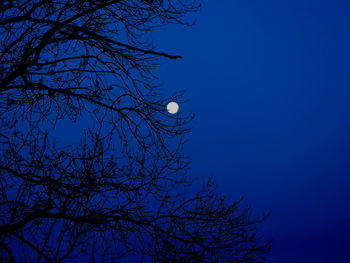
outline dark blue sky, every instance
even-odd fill
[[[350,230],[350,51],[350,1],[297,0],[291,1],[269,0],[259,1],[237,0],[205,1],[201,12],[197,14],[197,26],[187,28],[167,27],[157,32],[155,41],[160,50],[185,56],[181,61],[164,61],[158,72],[166,90],[187,90],[188,103],[179,106],[182,111],[193,111],[196,116],[186,152],[193,158],[192,173],[199,178],[214,177],[219,189],[233,200],[242,195],[246,196],[246,203],[252,205],[256,211],[271,211],[272,215],[264,227],[265,234],[274,238],[274,247],[268,262],[277,263],[349,262]]]

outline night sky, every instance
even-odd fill
[[[274,240],[273,249],[268,262],[277,263],[349,262],[350,230],[350,77],[350,1],[299,0],[291,1],[269,0],[260,1],[234,0],[204,1],[202,11],[195,14],[197,25],[192,27],[169,26],[152,35],[159,50],[185,56],[181,61],[162,61],[158,74],[167,91],[186,90],[187,102],[179,105],[182,112],[194,112],[196,117],[192,124],[193,129],[188,139],[186,151],[193,159],[191,174],[201,180],[213,175],[219,190],[234,200],[245,195],[245,204],[250,204],[257,213],[271,211],[270,219],[262,226],[263,233]]]

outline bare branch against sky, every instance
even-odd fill
[[[184,135],[188,133],[191,117],[180,113],[172,115],[165,110],[169,101],[181,102],[181,92],[168,97],[163,95],[152,72],[159,59],[180,59],[179,55],[169,54],[154,48],[144,37],[148,32],[170,23],[186,25],[192,24],[185,16],[199,9],[199,4],[194,1],[166,0],[143,1],[101,0],[81,0],[57,1],[45,0],[17,1],[1,1],[0,20],[0,112],[0,261],[5,262],[64,262],[69,259],[91,262],[99,261],[113,262],[124,257],[137,256],[139,261],[175,262],[262,262],[269,246],[258,238],[257,225],[262,219],[251,218],[250,208],[241,208],[240,201],[231,203],[214,191],[210,181],[195,193],[191,187],[192,181],[185,173],[190,162],[183,152]],[[67,124],[66,135],[57,134],[56,129]],[[74,134],[78,134],[78,140],[68,140]]]

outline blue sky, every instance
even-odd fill
[[[192,175],[199,178],[214,177],[219,189],[233,200],[244,194],[247,204],[251,204],[257,212],[271,211],[272,215],[263,227],[264,233],[274,239],[274,247],[268,262],[273,263],[349,262],[348,248],[350,244],[350,88],[350,1],[299,0],[291,1],[266,0],[262,1],[222,0],[218,1],[204,1],[202,11],[196,14],[197,25],[193,27],[170,26],[160,30],[154,36],[158,49],[170,53],[183,55],[184,59],[177,61],[162,61],[158,73],[166,91],[186,90],[187,103],[180,105],[180,110],[194,112],[196,116],[187,146],[187,153],[193,158]]]

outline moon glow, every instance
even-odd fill
[[[172,102],[168,103],[166,107],[168,112],[171,114],[175,114],[177,113],[179,109],[179,105],[175,102]]]

